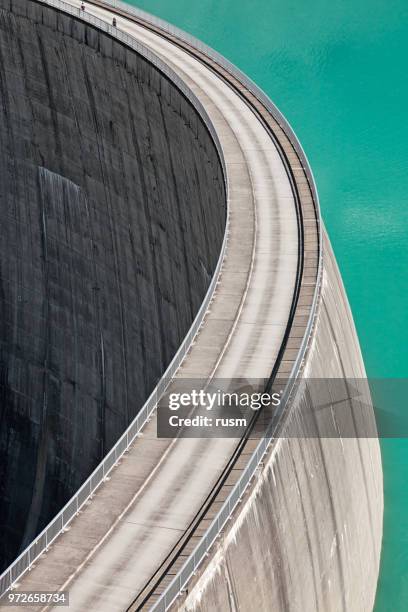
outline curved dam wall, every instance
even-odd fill
[[[338,269],[328,241],[325,236],[323,282],[319,314],[303,374],[306,379],[319,379],[317,403],[314,385],[300,385],[286,417],[280,437],[275,443],[255,484],[243,500],[229,530],[222,535],[206,565],[190,585],[184,603],[177,602],[177,609],[200,612],[270,610],[274,612],[369,612],[373,607],[377,582],[382,534],[383,498],[381,456],[369,390],[361,380],[365,372],[354,324]],[[351,387],[358,378],[358,401],[343,382],[345,377]]]
[[[226,221],[226,198],[222,170],[215,145],[196,110],[170,81],[142,57],[89,26],[32,0],[0,0],[0,206],[2,222],[0,268],[0,554],[2,567],[8,564],[69,498],[106,453],[143,404],[179,346],[203,300],[219,255]]]

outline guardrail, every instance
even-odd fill
[[[103,460],[76,493],[48,525],[3,573],[0,577],[0,597],[21,577],[64,530],[103,481],[118,461],[135,440],[141,430],[150,419],[159,399],[171,381],[188,351],[194,338],[200,327],[212,298],[222,267],[227,247],[227,239],[229,222],[228,213],[228,187],[226,179],[225,161],[220,143],[214,128],[202,104],[183,82],[178,75],[174,72],[150,50],[131,37],[103,21],[60,0],[39,0],[44,4],[51,6],[76,17],[107,33],[136,51],[153,64],[175,84],[196,108],[215,142],[223,169],[227,195],[227,221],[221,250],[215,271],[202,304],[183,342],[154,390],[136,417]]]

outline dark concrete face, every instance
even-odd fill
[[[182,341],[204,297],[219,255],[225,224],[225,195],[220,164],[214,144],[196,112],[175,87],[145,60],[109,38],[67,16],[29,0],[0,0],[0,212],[1,216],[0,269],[0,506],[1,558],[3,567],[39,531],[86,477],[139,410]]]

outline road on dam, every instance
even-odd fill
[[[256,379],[269,378],[278,355],[286,329],[295,289],[299,252],[296,204],[289,177],[279,152],[264,124],[235,91],[206,65],[184,50],[153,32],[125,18],[117,17],[117,27],[143,43],[167,63],[187,84],[202,103],[217,132],[225,159],[229,215],[227,248],[220,281],[200,332],[177,374],[178,378],[223,379]],[[152,576],[190,524],[227,464],[237,445],[235,439],[157,439],[155,416],[134,445],[70,526],[19,582],[19,589],[41,591],[70,590],[70,610],[123,611],[128,607]],[[113,15],[108,11],[87,3],[86,10],[111,24]],[[80,2],[69,0],[70,4],[79,7]]]

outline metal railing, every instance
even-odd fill
[[[75,16],[109,34],[136,51],[169,77],[194,106],[200,115],[214,140],[222,164],[227,195],[227,215],[226,226],[220,254],[211,282],[201,306],[185,338],[156,387],[136,417],[106,456],[75,494],[49,524],[0,576],[0,597],[23,575],[64,530],[103,481],[118,461],[135,440],[144,426],[150,419],[159,399],[174,376],[190,347],[194,338],[200,327],[212,298],[222,267],[226,251],[229,220],[228,215],[228,187],[226,179],[225,161],[219,140],[211,121],[201,103],[175,72],[146,47],[131,37],[103,21],[60,0],[40,0],[43,3]]]

